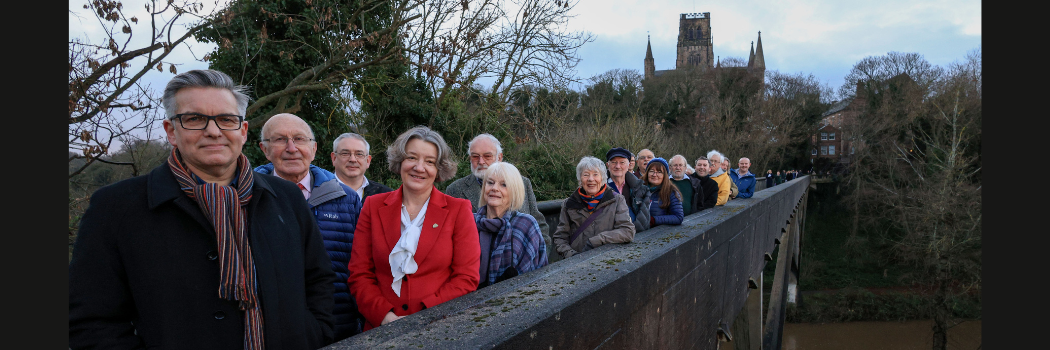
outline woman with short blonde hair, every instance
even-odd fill
[[[546,266],[548,262],[545,242],[537,221],[530,215],[518,212],[524,202],[525,193],[524,184],[520,173],[513,164],[502,162],[494,162],[484,172],[478,210],[474,215],[479,234],[481,261],[479,267],[480,283],[478,288],[482,288],[530,271]]]

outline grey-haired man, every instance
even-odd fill
[[[478,135],[468,143],[468,152],[472,174],[460,178],[451,183],[446,189],[445,193],[454,197],[466,199],[471,202],[473,211],[477,212],[481,191],[481,183],[484,172],[490,164],[504,160],[500,141],[490,134],[484,133]],[[550,247],[551,237],[548,231],[549,226],[542,213],[538,209],[537,203],[531,182],[527,177],[522,176],[526,196],[525,203],[519,212],[531,215],[537,222],[546,244]]]
[[[162,99],[166,115],[163,125],[168,140],[174,147],[167,161],[146,174],[96,190],[82,219],[69,268],[69,347],[73,349],[99,348],[214,349],[317,349],[333,341],[333,284],[336,280],[316,222],[297,185],[253,170],[242,150],[247,138],[248,123],[244,119],[248,98],[227,74],[212,70],[194,70],[177,75],[166,85]]]
[[[363,136],[355,133],[343,133],[333,141],[333,150],[331,157],[335,173],[340,181],[355,190],[363,201],[370,195],[394,191],[394,190],[378,182],[369,181],[365,175],[370,166],[372,158],[370,154],[370,146]]]

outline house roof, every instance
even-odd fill
[[[844,99],[841,101],[836,102],[821,116],[824,117],[836,113],[845,109],[852,101],[852,99]]]

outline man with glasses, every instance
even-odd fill
[[[363,202],[368,196],[379,193],[392,192],[392,189],[378,182],[371,182],[364,176],[370,165],[372,158],[370,154],[370,146],[363,136],[355,133],[344,133],[337,137],[333,143],[332,161],[337,179],[356,191]]]
[[[446,189],[445,193],[453,197],[467,199],[472,203],[472,210],[477,213],[478,205],[481,194],[481,181],[489,165],[503,160],[501,144],[492,134],[484,133],[478,135],[468,143],[468,151],[471,173],[452,182]],[[537,222],[546,244],[550,247],[551,241],[548,225],[543,215],[538,209],[531,182],[527,177],[522,176],[525,193],[525,203],[518,211],[522,213],[531,215]]]
[[[336,280],[318,230],[306,202],[294,185],[271,176],[255,173],[242,151],[247,135],[248,124],[244,119],[248,98],[227,74],[212,70],[193,70],[175,76],[165,87],[162,102],[166,117],[162,125],[173,148],[167,161],[146,174],[96,190],[82,219],[68,269],[69,287],[69,348],[250,349],[316,349],[332,342],[332,284]]]
[[[644,179],[646,177],[641,174],[645,171],[647,163],[651,160],[655,158],[655,154],[651,150],[647,149],[643,149],[637,154],[636,161],[637,165],[637,169],[634,173],[635,176],[640,179]]]
[[[262,139],[259,145],[266,157],[271,163],[257,167],[254,171],[265,174],[272,174],[296,184],[313,212],[331,262],[331,268],[336,274],[333,315],[335,323],[335,341],[357,334],[362,331],[363,318],[358,311],[356,303],[350,294],[347,283],[349,277],[348,266],[352,249],[354,231],[362,205],[362,201],[356,191],[340,182],[333,173],[311,164],[315,157],[317,146],[312,130],[307,123],[295,115],[286,113],[273,116],[263,126],[261,132]]]
[[[695,170],[693,177],[687,174],[688,167],[686,158],[679,154],[672,157],[670,163],[670,181],[678,188],[682,195],[682,200],[684,215],[688,215],[703,210],[703,201],[705,195],[699,179],[695,178]]]
[[[723,205],[730,199],[732,182],[729,177],[729,176],[722,168],[723,161],[726,157],[721,153],[716,150],[711,150],[706,155],[710,163],[709,178],[715,181],[718,185],[718,192],[716,205]]]
[[[631,153],[626,149],[619,147],[614,147],[608,151],[606,155],[607,161],[606,166],[609,173],[608,180],[608,187],[625,198],[628,205],[630,217],[635,226],[635,232],[641,232],[647,230],[650,226],[649,204],[651,200],[649,193],[642,180],[638,179],[629,169],[633,163],[630,161]]]

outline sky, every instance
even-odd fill
[[[946,66],[952,62],[961,61],[969,51],[979,47],[982,33],[980,1],[883,0],[879,1],[835,0],[741,0],[731,1],[667,0],[622,0],[612,1],[582,0],[574,7],[578,16],[569,23],[573,30],[585,30],[595,35],[595,40],[577,51],[582,60],[577,67],[578,75],[585,78],[613,69],[635,69],[643,73],[647,33],[650,37],[656,70],[673,69],[675,64],[679,16],[683,13],[710,13],[714,56],[747,59],[752,45],[761,30],[766,69],[792,74],[798,73],[811,74],[837,91],[854,64],[865,57],[883,55],[891,51],[920,53],[933,65]]]
[[[873,1],[851,0],[740,0],[732,1],[666,0],[579,0],[573,11],[576,15],[568,24],[568,30],[586,31],[594,35],[594,41],[584,45],[577,53],[581,60],[576,69],[580,81],[612,69],[633,69],[643,72],[647,34],[650,35],[656,70],[674,69],[679,19],[681,13],[710,12],[714,56],[747,59],[751,45],[761,31],[766,70],[792,74],[811,74],[836,91],[854,64],[865,57],[883,55],[891,51],[920,53],[933,65],[944,66],[962,60],[969,51],[979,47],[982,33],[980,2],[975,0],[956,1],[934,0],[891,0]],[[177,63],[178,72],[207,68],[207,63],[197,59],[214,49],[214,44],[196,43],[191,37],[189,45],[177,48],[166,60]],[[69,3],[69,39],[96,36],[101,32],[98,23],[81,7],[85,1],[74,0]],[[136,30],[149,30],[144,0],[124,0],[127,16],[137,16],[140,20]],[[159,91],[173,76],[165,66],[164,73],[152,69],[142,80]],[[205,0],[207,9],[230,0]],[[132,40],[145,39],[140,34]]]

